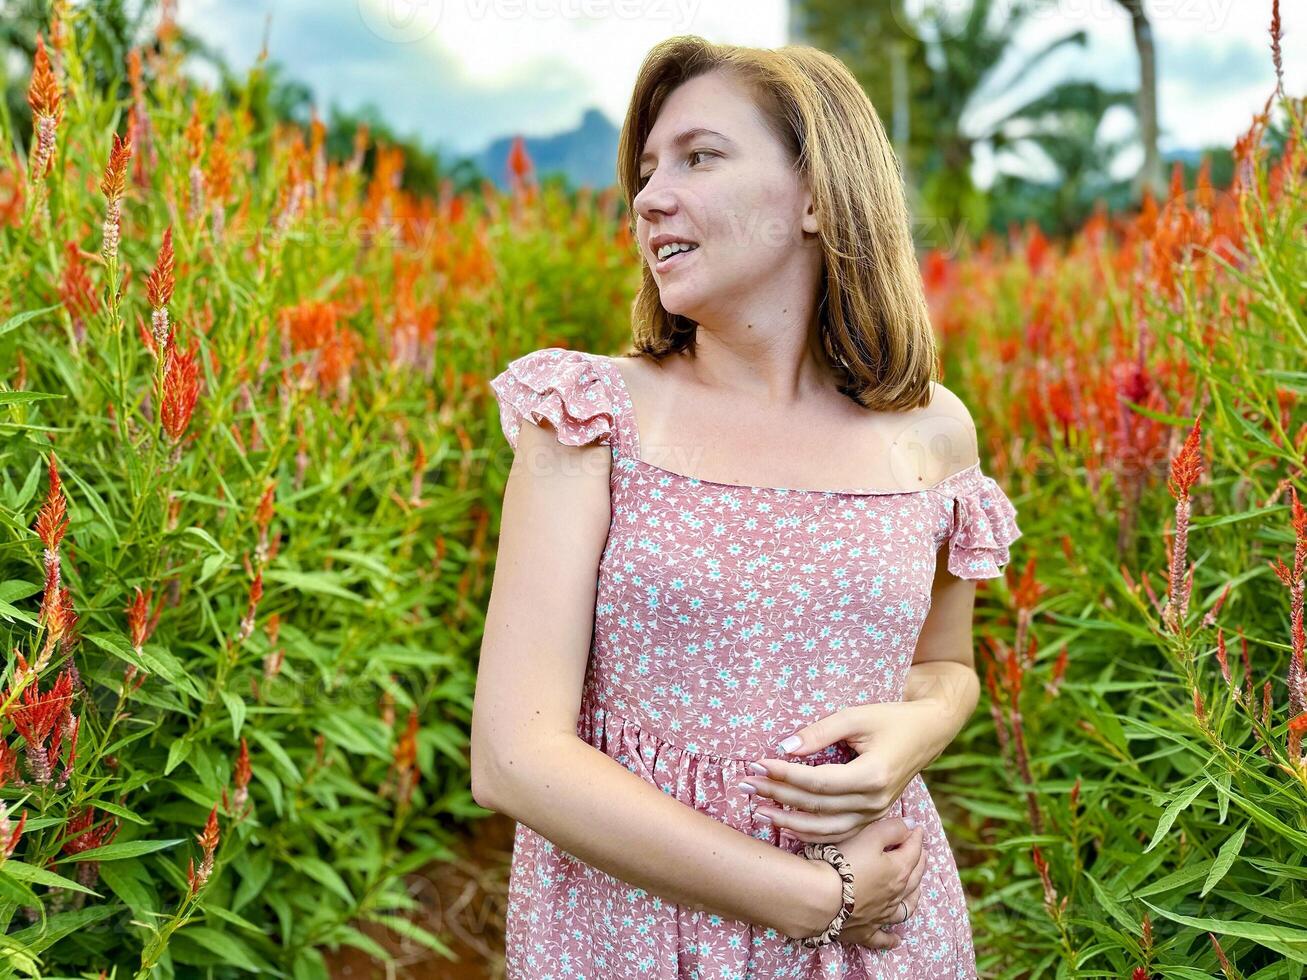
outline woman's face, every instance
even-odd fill
[[[684,82],[667,98],[646,141],[638,167],[640,189],[633,202],[638,243],[657,283],[663,308],[699,323],[727,322],[785,308],[796,314],[795,289],[812,293],[821,268],[810,195],[789,162],[785,150],[768,129],[744,86],[724,74],[716,71]],[[693,250],[659,260],[659,250],[666,238],[697,245]]]

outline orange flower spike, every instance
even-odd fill
[[[1226,642],[1222,630],[1219,626],[1217,629],[1217,649],[1216,654],[1222,675],[1227,684],[1233,687],[1232,679],[1228,659],[1228,654]]]
[[[231,802],[230,812],[234,812],[238,820],[242,816],[248,796],[248,786],[252,773],[246,739],[242,736],[240,744],[240,749],[235,766],[234,778],[236,789]]]
[[[7,809],[4,805],[0,803],[0,850],[6,860],[11,857],[23,833],[27,814],[27,810],[23,811],[16,826],[10,831]]]
[[[175,284],[173,268],[174,259],[171,224],[165,230],[155,266],[147,278],[147,296],[151,311],[151,332],[156,359],[162,360],[171,349],[171,332],[167,305],[171,299]]]
[[[161,595],[151,615],[148,607],[153,600],[153,590],[149,589],[143,594],[139,586],[135,586],[135,598],[125,609],[131,634],[133,647],[138,653],[154,631],[163,606],[163,598]]]
[[[533,168],[533,163],[526,150],[524,138],[520,134],[513,139],[508,160],[510,171],[514,179],[519,182],[524,181],[529,175]]]
[[[256,527],[261,531],[265,531],[274,515],[274,504],[275,482],[270,482],[261,498],[256,510],[255,519]]]
[[[127,168],[131,157],[131,145],[130,134],[125,138],[114,132],[112,147],[109,160],[99,186],[109,203],[119,202],[125,193]]]
[[[235,771],[235,780],[238,790],[246,788],[249,784],[252,773],[246,739],[242,735]]]
[[[102,256],[107,260],[117,257],[120,240],[121,201],[125,192],[127,167],[131,156],[130,127],[129,122],[129,135],[125,140],[115,131],[109,161],[99,186],[108,201],[102,228]]]
[[[201,864],[198,870],[193,869],[187,874],[191,884],[192,892],[196,891],[206,883],[212,871],[214,860],[214,854],[220,841],[220,836],[217,818],[218,805],[215,804],[210,813],[203,832],[195,836],[203,852]]]
[[[35,530],[45,546],[45,550],[51,555],[56,554],[60,543],[68,526],[66,503],[54,453],[51,450],[48,461],[49,488],[46,497],[35,523]]]
[[[161,420],[167,434],[174,443],[179,442],[188,425],[198,398],[199,389],[197,352],[193,344],[191,350],[179,352],[175,347],[169,349],[164,380],[164,390],[161,408]]]
[[[1169,568],[1169,598],[1164,614],[1168,627],[1175,633],[1181,629],[1188,606],[1189,596],[1186,571],[1189,512],[1189,493],[1201,473],[1202,465],[1200,446],[1201,412],[1189,433],[1181,450],[1171,462],[1168,489],[1176,500],[1176,521]]]
[[[1303,734],[1307,731],[1307,712],[1303,712],[1291,719],[1288,725],[1288,740],[1287,747],[1290,764],[1296,767],[1300,767],[1304,764],[1301,747]]]
[[[0,738],[0,789],[7,784],[10,775],[18,773],[18,755],[8,744],[6,740]]]
[[[201,115],[198,99],[193,105],[193,110],[184,132],[184,136],[187,147],[187,155],[193,163],[197,163],[203,155],[205,131],[204,121]]]
[[[147,279],[147,298],[152,309],[161,309],[170,302],[175,285],[174,270],[174,257],[171,224],[165,230],[155,266]]]
[[[52,119],[56,124],[62,119],[63,111],[62,95],[46,51],[43,36],[38,32],[33,59],[33,70],[27,93],[27,100],[34,117],[43,117]]]
[[[32,109],[34,134],[29,151],[29,180],[35,181],[43,178],[53,170],[56,144],[56,129],[62,117],[63,105],[58,83],[46,53],[43,38],[38,33],[36,48],[33,60],[33,71],[27,95],[28,102]]]

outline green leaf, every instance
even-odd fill
[[[0,390],[0,406],[28,403],[41,400],[58,399],[66,398],[66,395],[59,393],[53,393],[24,390],[15,391],[11,390]]]
[[[9,580],[0,583],[0,601],[5,602],[26,598],[42,590],[42,586],[37,584],[21,580]]]
[[[103,897],[101,894],[76,882],[42,868],[11,859],[0,865],[0,872],[16,880],[66,888],[97,897]]]
[[[1248,825],[1244,824],[1241,828],[1228,838],[1221,848],[1204,885],[1200,893],[1200,897],[1205,897],[1208,893],[1224,876],[1237,858],[1244,842]]]
[[[1147,900],[1139,899],[1160,916],[1205,932],[1211,932],[1220,936],[1232,936],[1248,939],[1291,956],[1295,962],[1307,963],[1307,931],[1266,923],[1191,917],[1157,906]]]
[[[111,633],[92,633],[83,637],[122,660],[149,674],[161,677],[171,685],[199,699],[200,693],[180,662],[165,647],[155,643],[148,644],[138,653],[119,636]]]
[[[302,782],[302,776],[295,764],[273,734],[261,727],[255,726],[251,732],[253,739],[283,768],[287,781],[297,785]]]
[[[233,730],[233,739],[238,740],[246,713],[246,705],[244,700],[238,695],[224,690],[219,693],[227,708],[231,718]]]
[[[1205,781],[1199,780],[1183,791],[1168,805],[1162,813],[1152,839],[1148,845],[1143,849],[1144,853],[1150,851],[1165,835],[1181,811],[1188,807],[1206,785]]]
[[[381,720],[352,711],[338,711],[319,714],[317,721],[320,731],[330,740],[347,751],[354,753],[365,753],[388,761],[392,755],[387,742],[387,734]]]
[[[6,874],[2,866],[0,866],[0,907],[10,902],[13,906],[30,906],[37,907],[41,906],[41,901],[31,888],[14,878]],[[4,938],[0,933],[0,939]]]
[[[75,469],[66,467],[61,475],[80,490],[85,499],[104,525],[110,539],[116,544],[121,543],[115,523],[112,519],[103,500],[97,492],[79,476]]]
[[[322,571],[307,572],[282,569],[268,569],[263,572],[263,582],[281,583],[291,586],[298,591],[328,595],[360,603],[364,602],[363,597],[349,590],[342,585],[343,577],[338,573]]]
[[[351,926],[343,924],[337,926],[330,936],[336,942],[354,947],[368,954],[383,963],[393,963],[393,957],[387,950],[370,937]]]
[[[117,913],[121,907],[114,903],[104,903],[55,914],[47,919],[44,925],[36,924],[5,937],[30,953],[39,953],[71,934]]]
[[[195,945],[200,949],[216,955],[218,962],[225,965],[232,965],[251,972],[270,972],[277,975],[282,975],[269,962],[255,952],[245,941],[238,937],[207,926],[188,926],[174,934],[174,938],[184,938]]]
[[[315,949],[302,946],[297,952],[293,967],[293,980],[330,980],[325,961],[321,953]]]
[[[202,565],[201,573],[196,584],[201,584],[209,579],[229,560],[227,556],[220,554],[212,554],[205,559]]]
[[[0,325],[0,336],[7,334],[35,318],[59,309],[62,304],[55,304],[48,307],[21,312],[11,317]]]
[[[1099,902],[1126,930],[1132,932],[1136,926],[1135,918],[1123,907],[1117,898],[1110,894],[1107,890],[1093,875],[1085,873],[1085,878],[1089,883]]]
[[[148,922],[154,913],[158,912],[158,902],[149,884],[147,874],[140,862],[125,860],[105,862],[98,868],[100,877],[111,890],[142,920]]]
[[[185,842],[185,839],[172,839],[168,840],[137,840],[111,843],[97,848],[93,848],[73,855],[64,855],[59,858],[60,861],[77,861],[94,860],[102,862],[134,857],[160,850]]]
[[[207,913],[261,937],[265,935],[264,930],[254,923],[218,904],[210,904],[205,907]]]
[[[415,923],[399,916],[378,914],[369,917],[374,921],[386,926],[402,936],[419,943],[453,960],[457,959],[456,955],[453,950],[432,933]]]
[[[325,862],[318,858],[310,856],[303,856],[293,859],[294,865],[312,878],[332,891],[350,905],[354,905],[355,899],[348,887],[337,871]]]
[[[35,496],[42,473],[46,471],[41,458],[36,457],[22,487],[18,492],[13,502],[12,509],[16,512],[22,512]]]
[[[168,775],[182,762],[186,760],[193,748],[195,742],[188,736],[173,740],[170,745],[168,757],[162,774]]]
[[[6,620],[11,622],[16,621],[23,622],[35,628],[40,625],[37,619],[6,602],[0,600],[0,616]]]
[[[141,825],[149,825],[149,820],[116,803],[97,799],[88,804],[100,810],[126,819]]]

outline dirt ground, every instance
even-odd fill
[[[504,980],[503,954],[509,860],[511,856],[514,821],[498,813],[474,823],[465,844],[455,848],[461,856],[457,862],[434,864],[409,877],[409,892],[423,906],[420,912],[411,913],[410,918],[442,938],[459,957],[455,962],[386,928],[373,923],[355,923],[356,927],[390,951],[395,961],[387,966],[355,948],[343,947],[336,953],[325,953],[331,977],[349,980]]]

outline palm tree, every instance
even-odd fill
[[[910,17],[900,0],[801,0],[803,13],[794,19],[804,38],[844,59],[878,107],[896,104],[885,52],[898,45],[908,59],[907,83],[912,114],[905,168],[912,176],[918,217],[976,231],[989,223],[989,196],[974,185],[970,168],[982,146],[995,154],[1028,142],[1052,156],[1069,159],[1073,152],[1083,152],[1084,121],[1053,124],[1049,116],[1083,114],[1089,102],[1120,103],[1119,93],[1101,91],[1093,82],[1071,81],[1060,83],[978,130],[962,122],[973,117],[981,93],[1013,88],[1060,49],[1086,44],[1085,31],[1075,31],[1057,38],[1026,58],[1000,84],[996,72],[1015,35],[1034,10],[1028,2],[996,4],[995,0],[974,0],[964,12],[949,14],[943,2],[930,5]],[[1058,140],[1067,140],[1068,148],[1049,151]]]
[[[1105,141],[1098,135],[1102,119],[1111,107],[1132,105],[1134,96],[1128,92],[1106,92],[1092,83],[1080,82],[1061,86],[1027,106],[1025,117],[1031,125],[1018,142],[999,145],[1014,156],[1052,168],[1052,180],[1036,183],[998,167],[1000,172],[991,189],[992,206],[991,223],[1000,227],[1033,219],[1051,233],[1066,235],[1082,225],[1100,198],[1113,208],[1125,206],[1131,197],[1130,181],[1112,179],[1109,169],[1114,158],[1129,144],[1128,140]],[[1037,162],[1029,159],[1032,151],[1038,156]]]
[[[1140,137],[1144,152],[1144,163],[1135,180],[1135,189],[1138,194],[1146,187],[1159,195],[1166,185],[1158,146],[1159,130],[1157,88],[1157,70],[1155,46],[1150,22],[1144,9],[1143,0],[1117,0],[1118,4],[1130,14],[1135,44],[1140,64],[1140,84],[1137,96],[1137,109]]]

